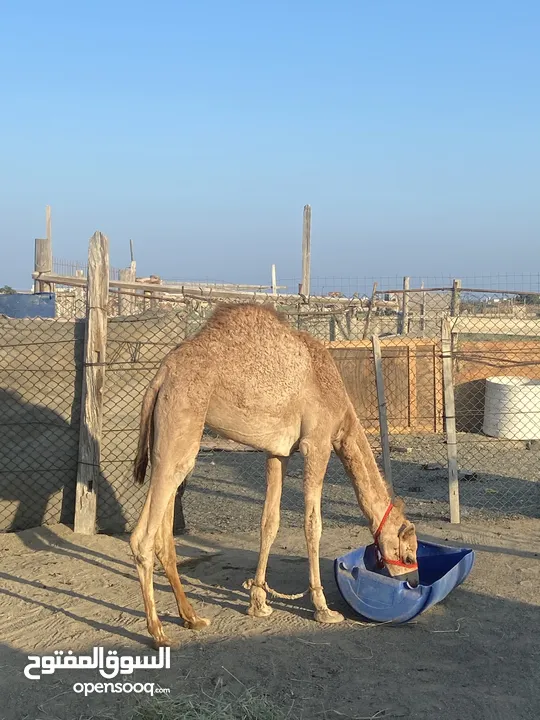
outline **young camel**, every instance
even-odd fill
[[[141,585],[148,629],[156,647],[171,644],[157,615],[153,589],[153,557],[155,552],[174,591],[180,615],[190,629],[202,629],[210,621],[197,615],[185,594],[178,574],[172,529],[175,492],[194,468],[205,423],[221,435],[265,452],[267,487],[260,532],[260,552],[256,574],[251,587],[248,615],[266,617],[273,611],[266,601],[265,577],[270,550],[278,530],[282,487],[289,457],[299,448],[304,460],[305,533],[309,563],[309,583],[317,622],[334,623],[344,620],[341,614],[328,608],[320,578],[319,559],[322,484],[333,447],[352,482],[360,508],[367,519],[389,574],[407,576],[412,585],[418,582],[416,562],[417,541],[414,525],[405,518],[401,499],[392,504],[389,490],[379,471],[372,452],[330,352],[309,334],[292,330],[276,312],[267,306],[247,304],[220,306],[194,338],[184,341],[167,355],[144,396],[141,413],[139,444],[134,466],[135,481],[144,482],[150,452],[151,478],[146,502],[130,541]]]

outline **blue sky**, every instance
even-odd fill
[[[302,205],[313,205],[312,255],[313,275],[338,277],[538,272],[540,268],[540,4],[536,0],[455,2],[370,0],[321,2],[316,0],[149,2],[19,2],[0,4],[0,283],[29,288],[33,259],[33,237],[43,235],[45,204],[52,205],[54,256],[84,261],[89,236],[98,228],[110,237],[113,266],[127,265],[129,237],[134,241],[140,274],[156,273],[168,278],[268,282],[271,262],[277,265],[278,279],[300,276]]]

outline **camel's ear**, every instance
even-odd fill
[[[403,513],[404,513],[405,509],[405,504],[403,499],[399,496],[395,496],[393,503],[394,507]]]
[[[413,523],[409,523],[403,526],[399,531],[398,536],[400,539],[405,541],[415,534],[415,526]]]

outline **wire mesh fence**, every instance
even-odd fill
[[[448,478],[440,320],[452,314],[452,343],[462,518],[480,514],[540,516],[540,480],[538,471],[540,396],[540,322],[533,294],[470,292],[451,285],[447,289],[389,293],[382,288],[366,298],[306,302],[301,298],[258,298],[276,303],[292,327],[308,332],[329,347],[382,469],[378,403],[371,335],[381,336],[382,369],[387,408],[392,481],[395,491],[405,499],[412,517],[448,518]],[[86,308],[85,289],[66,286],[74,295],[56,320],[1,320],[0,337],[0,422],[5,440],[0,449],[0,530],[16,530],[52,521],[72,522],[77,461],[83,346]],[[148,488],[133,484],[132,465],[137,443],[140,406],[143,393],[166,353],[199,329],[212,312],[219,298],[166,293],[157,288],[152,292],[111,289],[108,306],[107,353],[98,502],[98,529],[108,532],[130,531],[137,520]],[[250,531],[258,526],[265,490],[264,454],[220,438],[206,428],[197,464],[182,498],[187,526],[208,530]],[[361,516],[352,490],[338,459],[332,454],[322,497],[325,525],[357,524]],[[282,522],[291,526],[303,524],[302,459],[298,453],[290,461],[282,502]],[[502,381],[503,394],[513,390],[526,396],[520,407],[515,399],[500,408],[490,400],[488,379],[500,377],[518,377],[524,382]],[[489,416],[497,406],[496,432],[489,434]]]
[[[520,298],[499,296],[488,300],[482,292],[466,292],[461,299],[462,314],[453,320],[453,367],[455,390],[461,501],[464,507],[478,507],[487,511],[538,516],[540,507],[540,466],[537,452],[540,447],[540,325],[539,306],[528,297]]]
[[[0,530],[20,530],[53,522],[73,522],[80,414],[82,356],[84,337],[84,324],[80,322],[66,322],[43,319],[12,319],[1,316],[0,321],[0,482]]]

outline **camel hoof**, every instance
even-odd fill
[[[189,620],[184,621],[184,625],[187,629],[198,631],[207,627],[212,623],[209,619],[202,617],[198,617],[193,620]]]
[[[342,614],[336,611],[331,610],[327,608],[327,609],[320,611],[316,611],[314,616],[316,621],[320,623],[329,624],[333,624],[343,622],[345,618]]]
[[[161,647],[167,647],[174,648],[178,646],[178,643],[175,643],[172,641],[166,635],[162,635],[157,638],[153,637],[153,646],[157,651]]]
[[[273,608],[265,603],[265,604],[258,606],[251,605],[248,607],[247,614],[252,617],[261,618],[267,617],[271,615],[273,611]]]

